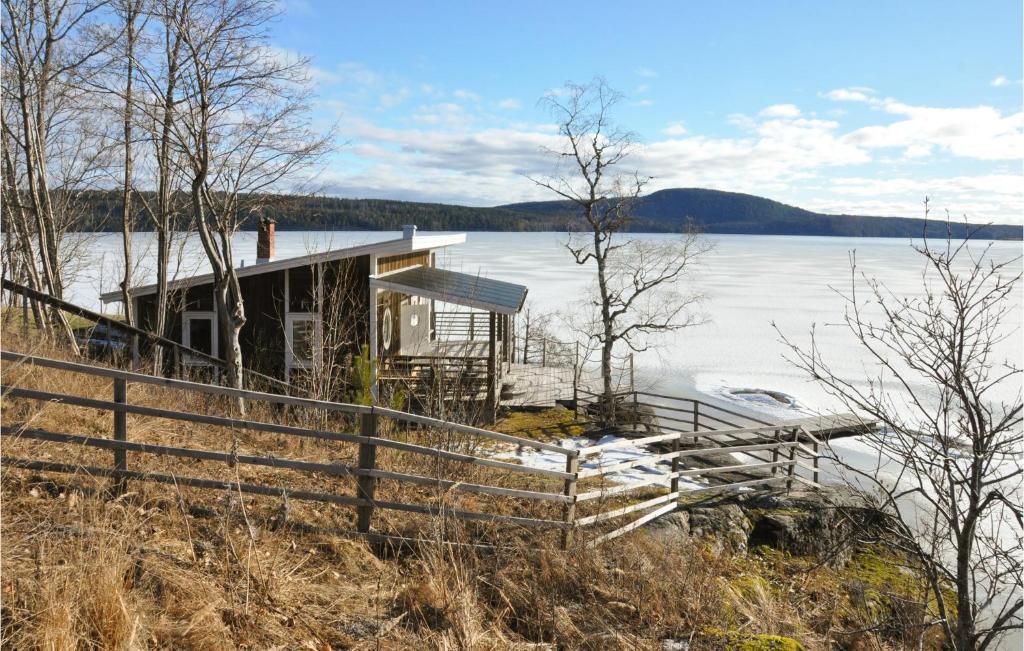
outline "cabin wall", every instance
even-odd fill
[[[411,305],[413,298],[400,293],[389,291],[382,291],[377,294],[377,312],[378,358],[398,354],[401,347],[401,305]],[[406,254],[380,257],[377,262],[377,273],[387,273],[415,266],[431,266],[433,258],[430,251],[420,251]],[[390,337],[388,337],[388,326],[390,322]]]
[[[238,335],[246,368],[274,377],[283,378],[285,366],[285,333],[284,328],[285,270],[239,278],[239,282],[245,307],[246,322]],[[226,348],[226,337],[221,336],[222,353]]]

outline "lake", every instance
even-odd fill
[[[832,288],[846,290],[851,282],[850,255],[854,251],[860,272],[884,280],[897,296],[921,293],[923,260],[904,239],[718,235],[709,237],[715,247],[686,282],[706,297],[702,309],[707,323],[674,333],[660,340],[660,346],[636,356],[638,381],[664,392],[700,394],[782,416],[803,409],[822,410],[838,408],[834,400],[784,359],[786,348],[780,341],[779,332],[806,345],[812,325],[816,325],[817,340],[840,374],[851,379],[865,377],[864,358],[841,322],[845,302]],[[529,288],[527,305],[533,314],[561,310],[589,290],[593,269],[575,264],[564,247],[565,234],[470,232],[464,245],[452,247],[438,259],[441,266],[524,284]],[[98,309],[100,291],[115,290],[122,266],[119,233],[76,235],[91,240],[79,261],[68,299]],[[283,258],[399,237],[396,232],[278,232],[276,257]],[[139,263],[136,275],[138,284],[154,281],[153,233],[136,233],[134,246]],[[1013,335],[1001,344],[1000,353],[1010,360],[1022,361],[1021,294],[1018,290],[1011,321],[1004,326]],[[208,271],[200,243],[196,237],[185,244],[180,255],[179,276]],[[254,263],[256,233],[237,233],[234,244],[238,265]],[[770,400],[737,397],[730,392],[737,389],[765,389],[791,396],[796,404],[788,407]],[[994,260],[1009,260],[1021,253],[1020,242],[995,242],[991,252]],[[662,239],[673,236],[661,234],[639,234],[632,237]]]

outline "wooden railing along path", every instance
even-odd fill
[[[683,468],[683,459],[723,451],[721,440],[731,441],[744,432],[737,430],[701,432],[665,432],[643,438],[576,449],[381,407],[330,402],[223,387],[5,351],[0,351],[6,383],[16,368],[38,367],[72,374],[113,379],[112,400],[104,400],[6,384],[0,386],[5,399],[51,402],[112,412],[113,422],[110,437],[51,431],[24,425],[5,423],[0,432],[3,436],[113,451],[111,466],[90,465],[6,456],[0,460],[5,466],[45,472],[80,473],[116,479],[115,490],[124,491],[126,481],[144,481],[335,504],[356,508],[356,533],[376,540],[396,538],[373,529],[374,515],[378,509],[561,531],[562,545],[570,545],[576,531],[644,511],[648,512],[621,527],[595,534],[589,542],[594,545],[620,535],[674,509],[679,498],[696,492],[762,486],[781,480],[814,483],[798,474],[803,471],[816,473],[816,467],[803,463],[797,456],[817,457],[805,444],[806,436],[746,446],[743,453],[772,452],[774,461],[709,468]],[[357,465],[148,443],[132,440],[127,421],[128,414],[309,439],[357,444]],[[129,384],[153,385],[184,393],[218,396],[352,415],[359,423],[359,433],[339,432],[131,403],[128,399]],[[345,493],[294,489],[286,485],[268,485],[151,471],[131,462],[139,455],[154,455],[246,466],[261,466],[355,480],[354,490]],[[533,467],[486,456],[389,438],[379,423],[388,418],[399,427],[448,432],[564,456],[564,469]],[[499,470],[493,483],[477,484],[382,468],[376,455],[379,449],[395,450],[421,458],[425,469],[441,461]],[[560,505],[562,517],[552,516],[550,505],[545,512],[516,515],[450,508],[443,500],[448,491],[473,493],[534,504]],[[625,468],[671,462],[668,492],[630,505],[621,501],[631,493],[656,482],[616,484],[610,475]],[[636,460],[581,470],[581,461],[626,444],[633,445],[670,444],[671,452],[653,452]],[[435,504],[379,499],[376,489],[381,480],[443,489]],[[725,483],[689,490],[680,490],[680,478],[712,477],[743,470],[771,470],[771,477]],[[559,483],[561,490],[546,490],[498,485],[497,477],[526,477]],[[684,449],[683,442],[693,438],[705,440],[712,448]]]

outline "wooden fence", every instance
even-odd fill
[[[158,334],[131,325],[125,322],[38,291],[7,279],[2,279],[2,288],[23,297],[24,321],[28,325],[27,301],[34,301],[102,325],[109,329],[122,332],[130,337],[131,366],[135,371],[141,367],[140,344],[144,343],[154,346],[160,346],[169,353],[174,375],[181,378],[185,365],[184,360],[190,358],[198,360],[222,370],[226,369],[228,363],[222,359],[189,347]],[[291,388],[287,382],[243,367],[243,377],[249,380],[255,378],[266,384],[286,391]]]
[[[763,435],[765,428],[703,432],[670,431],[625,442],[619,441],[576,449],[381,407],[330,402],[216,386],[4,351],[5,383],[17,368],[35,367],[114,380],[111,401],[5,384],[0,386],[5,399],[51,402],[111,412],[113,419],[110,437],[51,431],[20,424],[3,423],[2,436],[112,451],[112,465],[89,465],[5,456],[0,460],[6,466],[46,472],[81,473],[115,479],[114,490],[123,492],[127,481],[143,481],[337,504],[356,509],[356,533],[375,539],[396,538],[372,529],[376,511],[395,511],[560,531],[563,546],[571,544],[575,531],[644,511],[648,513],[624,525],[594,534],[588,543],[596,544],[623,534],[675,508],[680,497],[698,492],[766,486],[777,481],[813,483],[816,479],[816,453],[803,443],[814,439],[804,432],[772,441],[734,445],[747,434]],[[133,440],[127,422],[128,414],[301,438],[354,444],[359,447],[356,465],[147,443]],[[340,432],[130,403],[127,388],[133,384],[153,385],[185,394],[239,398],[249,401],[349,415],[359,426],[358,433]],[[261,466],[355,480],[354,489],[346,493],[294,489],[285,485],[270,485],[149,471],[132,462],[140,454],[225,463],[229,466]],[[495,477],[528,477],[561,487],[549,490],[473,483],[381,468],[377,453],[382,448],[422,457],[424,467],[439,461],[497,470]],[[491,441],[553,454],[565,461],[558,469],[524,465],[489,456],[399,440],[394,435],[403,428],[460,434],[478,441]],[[667,494],[623,506],[622,497],[656,482],[615,484],[613,474],[628,467],[671,462]],[[514,515],[450,508],[442,498],[447,491],[482,495],[546,506],[545,512]],[[442,489],[436,503],[418,503],[379,499],[376,492],[380,480]],[[670,452],[653,451],[633,461],[581,469],[581,463],[620,446],[669,444]],[[683,459],[722,453],[723,449],[744,454],[771,453],[772,460],[713,467],[683,467]],[[771,470],[771,476],[749,480],[728,480],[696,489],[680,490],[679,479],[697,477],[708,479],[757,470]],[[687,450],[682,445],[689,440],[704,440],[711,447]],[[398,427],[380,428],[382,419],[389,419]],[[814,472],[814,479],[801,478],[800,471]],[[806,465],[798,456],[814,458],[814,465]],[[552,516],[551,504],[562,508]]]

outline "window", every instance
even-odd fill
[[[310,368],[321,359],[321,324],[318,316],[311,313],[289,313],[286,318],[287,352],[288,368]]]
[[[184,312],[182,322],[182,342],[185,346],[214,357],[218,357],[218,347],[217,324],[214,312],[207,312]],[[193,355],[187,354],[184,361],[192,365],[202,365],[209,364],[208,360]]]

